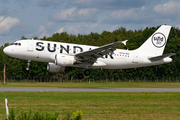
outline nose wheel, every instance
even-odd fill
[[[28,60],[26,70],[29,71],[29,67],[31,64],[30,65],[31,61],[32,60]]]

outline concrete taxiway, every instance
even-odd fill
[[[0,87],[0,91],[3,92],[7,91],[14,92],[180,92],[180,88],[66,88],[50,87]]]

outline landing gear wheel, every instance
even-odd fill
[[[86,69],[84,72],[85,77],[86,76],[90,75],[90,70]]]
[[[32,60],[28,60],[26,70],[29,71],[29,67],[31,64],[30,65],[31,61]]]
[[[79,78],[77,79],[83,79],[84,77],[85,76],[81,73],[80,74],[79,73],[77,77]]]
[[[29,71],[29,67],[26,67],[26,70]]]

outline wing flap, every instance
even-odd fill
[[[125,43],[121,42],[115,42],[113,43],[112,43],[102,46],[98,48],[93,49],[88,51],[82,52],[75,55],[77,59],[78,58],[81,58],[81,60],[86,60],[93,59],[94,60],[101,57],[102,58],[104,57],[102,56],[109,54],[110,53],[114,53],[112,52],[117,49],[114,47],[116,47],[120,45]]]

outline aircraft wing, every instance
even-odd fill
[[[116,51],[116,47],[122,44],[126,44],[127,40],[126,41],[120,42],[116,42],[105,45],[91,50],[79,53],[75,55],[76,59],[80,61],[89,61],[89,62],[91,61],[92,63],[96,62],[97,58],[101,58],[99,57],[103,58],[103,56],[108,54],[112,54],[115,49]]]
[[[166,54],[159,56],[149,58],[149,60],[155,61],[160,60],[167,57],[170,57],[177,54],[175,53],[168,53],[170,54]]]

